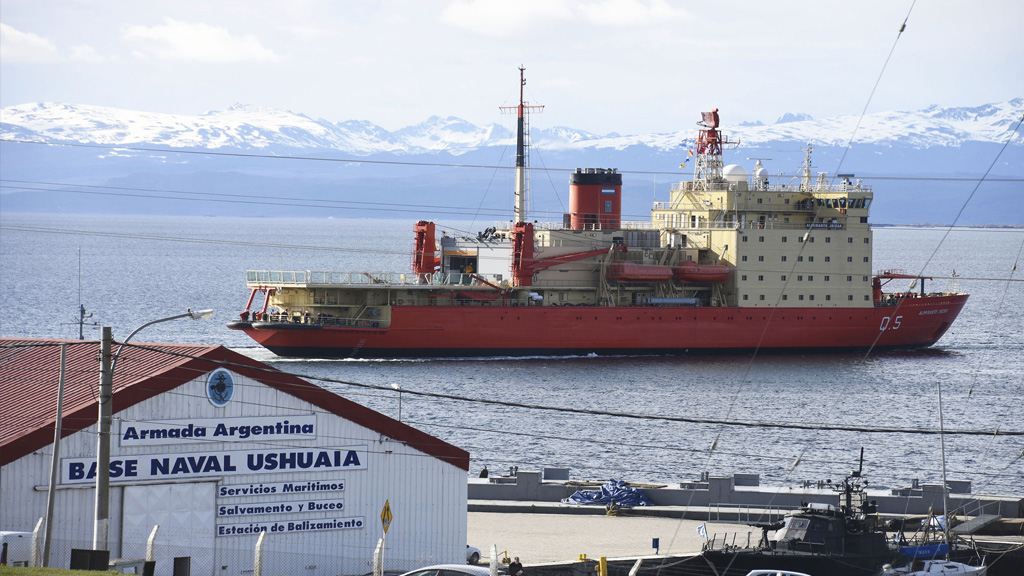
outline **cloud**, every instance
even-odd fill
[[[58,52],[56,46],[46,38],[30,33],[20,31],[9,25],[0,23],[0,61],[7,63],[32,63],[56,61],[58,57]]]
[[[257,62],[278,62],[282,59],[271,50],[263,47],[257,38],[251,35],[233,36],[227,29],[202,23],[191,23],[178,21],[171,18],[165,18],[162,25],[149,27],[138,25],[127,26],[124,35],[125,39],[139,46],[132,52],[145,59],[151,57],[164,60],[215,63]]]
[[[440,14],[441,21],[457,27],[464,28],[484,35],[508,37],[539,32],[539,28],[562,24],[590,25],[600,27],[635,27],[652,26],[691,19],[690,14],[684,10],[671,7],[665,0],[601,0],[590,2],[583,2],[576,0],[520,0],[512,6],[491,0],[455,0]]]
[[[71,55],[71,59],[80,62],[91,62],[89,63],[101,62],[104,60],[90,45],[80,45],[72,48]]]

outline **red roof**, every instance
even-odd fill
[[[176,344],[135,344],[124,349],[117,361],[113,383],[113,413],[117,412],[180,386],[221,366],[305,401],[325,411],[404,443],[416,449],[468,471],[470,455],[464,450],[294,376],[277,372],[274,368],[220,346]],[[60,368],[60,345],[66,344],[65,381],[62,438],[86,428],[97,422],[100,342],[94,341],[0,338],[0,465],[5,465],[52,443]]]

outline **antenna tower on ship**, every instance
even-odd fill
[[[811,153],[813,150],[812,144],[808,143],[805,152],[805,160],[801,176],[800,190],[804,192],[808,192],[812,189],[811,178],[812,180],[811,163]]]
[[[724,181],[722,171],[723,167],[722,152],[723,145],[729,145],[738,144],[738,142],[729,141],[727,136],[718,131],[720,121],[717,107],[710,112],[702,112],[702,120],[697,124],[703,128],[699,132],[696,144],[694,183],[695,190],[709,190],[709,184]]]
[[[518,106],[500,106],[501,111],[510,113],[514,111],[517,113],[517,145],[516,154],[514,222],[525,222],[528,191],[528,156],[526,152],[526,140],[529,134],[528,114],[532,111],[542,111],[544,106],[535,106],[527,105],[524,99],[525,77],[525,68],[520,65],[520,101]]]

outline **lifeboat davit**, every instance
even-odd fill
[[[719,283],[724,283],[728,281],[729,270],[728,266],[722,265],[701,265],[691,261],[687,261],[672,269],[672,275],[675,280],[682,282]]]
[[[668,281],[673,277],[672,269],[666,266],[646,265],[642,265],[626,261],[612,262],[606,277],[611,280],[615,280],[622,283],[652,283]]]

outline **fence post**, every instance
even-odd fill
[[[266,534],[266,531],[261,531],[256,544],[255,549],[254,576],[262,576],[262,550]]]
[[[147,541],[146,551],[146,555],[145,560],[150,562],[155,561],[155,540],[159,529],[159,525],[155,525]]]

